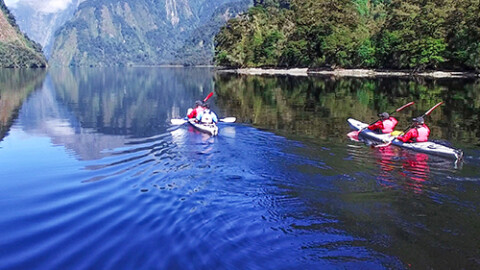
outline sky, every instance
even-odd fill
[[[17,0],[5,0],[5,4],[9,7],[11,8],[15,8],[20,4],[26,5],[29,6],[38,11],[46,13],[55,13],[59,11],[65,10],[72,1],[73,0]]]

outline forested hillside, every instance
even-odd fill
[[[31,40],[20,32],[13,16],[5,5],[3,0],[0,0],[0,67],[14,68],[23,67],[46,67],[46,60],[42,53],[41,46]]]
[[[53,44],[54,35],[56,31],[60,27],[73,16],[74,11],[78,7],[79,3],[86,0],[70,0],[65,6],[65,8],[58,8],[55,10],[51,5],[52,1],[46,2],[20,1],[11,3],[8,7],[15,17],[21,31],[27,34],[30,38],[38,43],[42,46],[43,51],[47,58],[49,57]]]
[[[97,0],[84,2],[78,7],[73,19],[64,25],[58,32],[50,60],[50,65],[91,66],[135,65],[184,64],[211,64],[213,59],[213,38],[220,28],[226,21],[239,12],[247,10],[250,0],[220,0],[216,1],[196,0]]]
[[[237,67],[302,67],[319,68],[323,67],[405,69],[421,70],[441,68],[445,69],[480,70],[480,0],[280,0],[255,0],[252,8],[241,17],[230,20],[215,38],[216,46],[215,60],[218,65]]]

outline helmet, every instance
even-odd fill
[[[413,123],[420,124],[424,124],[424,118],[422,117],[415,117],[417,118],[413,118],[412,121]]]
[[[388,113],[386,112],[382,112],[384,113],[379,113],[378,116],[383,119],[388,119],[390,117]]]
[[[196,101],[195,102],[195,106],[202,106],[203,105],[202,101],[198,100]]]
[[[211,108],[209,107],[211,106],[207,103],[203,103],[203,105],[201,105],[207,109]]]

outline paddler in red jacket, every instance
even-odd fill
[[[380,120],[369,126],[368,125],[368,129],[378,133],[383,133],[385,134],[393,132],[398,122],[398,120],[393,117],[392,117],[386,112],[384,112],[377,115],[380,117]]]
[[[195,103],[195,108],[189,112],[188,111],[187,117],[188,119],[195,118],[196,118],[198,114],[199,114],[205,110],[205,107],[202,101],[197,100]]]
[[[417,117],[412,119],[413,124],[413,128],[412,128],[405,134],[401,136],[398,136],[397,139],[401,141],[406,143],[417,142],[427,142],[430,133],[430,129],[425,125],[423,117]]]

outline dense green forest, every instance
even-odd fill
[[[322,68],[370,68],[423,70],[427,69],[480,70],[480,0],[280,0],[255,0],[254,5],[248,12],[228,22],[216,37],[215,60],[218,65],[236,67],[299,67]]]

